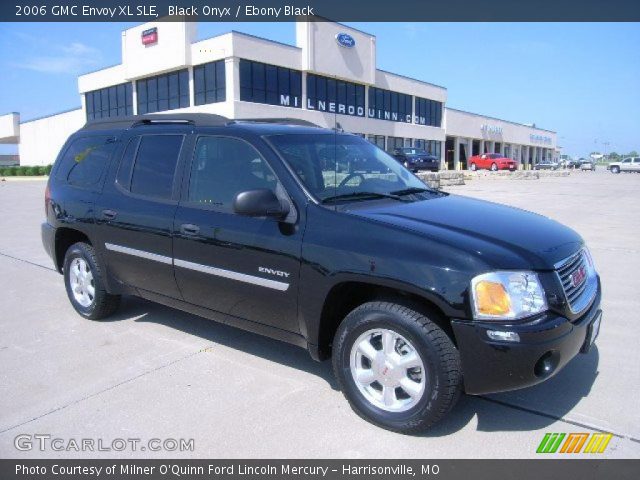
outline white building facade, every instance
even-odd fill
[[[556,133],[446,108],[447,90],[443,87],[381,70],[376,67],[376,36],[333,22],[297,22],[296,27],[296,46],[288,45],[235,31],[197,42],[197,24],[190,22],[151,22],[121,32],[122,63],[78,77],[81,108],[67,112],[17,124],[15,113],[10,118],[0,117],[0,142],[19,143],[21,165],[45,165],[53,162],[60,148],[68,136],[89,121],[96,119],[148,113],[198,112],[219,114],[231,119],[290,118],[306,120],[324,127],[339,127],[346,131],[359,134],[386,150],[407,146],[424,148],[440,158],[444,169],[464,168],[467,150],[502,152],[519,160],[524,168],[529,164],[528,159],[550,158],[556,144]]]

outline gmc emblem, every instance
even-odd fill
[[[144,45],[148,45],[157,43],[158,39],[158,34],[157,27],[154,27],[143,31],[141,36],[142,44]]]
[[[586,272],[585,267],[581,266],[571,274],[571,282],[573,287],[577,287],[578,286],[585,280],[586,276]]]

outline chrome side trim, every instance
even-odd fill
[[[166,264],[171,265],[173,264],[173,258],[153,253],[119,245],[109,243],[105,243],[105,248],[109,250],[142,258],[149,260],[155,261]]]
[[[200,264],[178,259],[174,259],[174,265],[178,267],[184,268],[200,272],[247,283],[273,289],[280,291],[286,291],[289,287],[289,283],[281,282],[250,275],[227,270],[215,267]]]

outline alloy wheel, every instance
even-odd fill
[[[426,374],[423,361],[417,350],[405,337],[390,329],[373,329],[365,332],[354,342],[350,355],[350,369],[352,377],[358,389],[367,401],[380,409],[391,412],[400,412],[408,410],[415,406],[420,401],[424,394],[426,385]]]

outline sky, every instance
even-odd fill
[[[377,36],[377,68],[447,87],[447,106],[556,131],[564,153],[576,156],[586,156],[593,151],[627,153],[640,148],[640,23],[349,23],[349,25]],[[78,107],[77,75],[121,63],[120,32],[135,24],[115,23],[0,23],[0,115],[12,111],[20,112],[22,121]],[[232,30],[236,30],[295,45],[295,23],[199,23],[197,36],[202,39]],[[15,153],[15,147],[0,146],[0,153]]]

